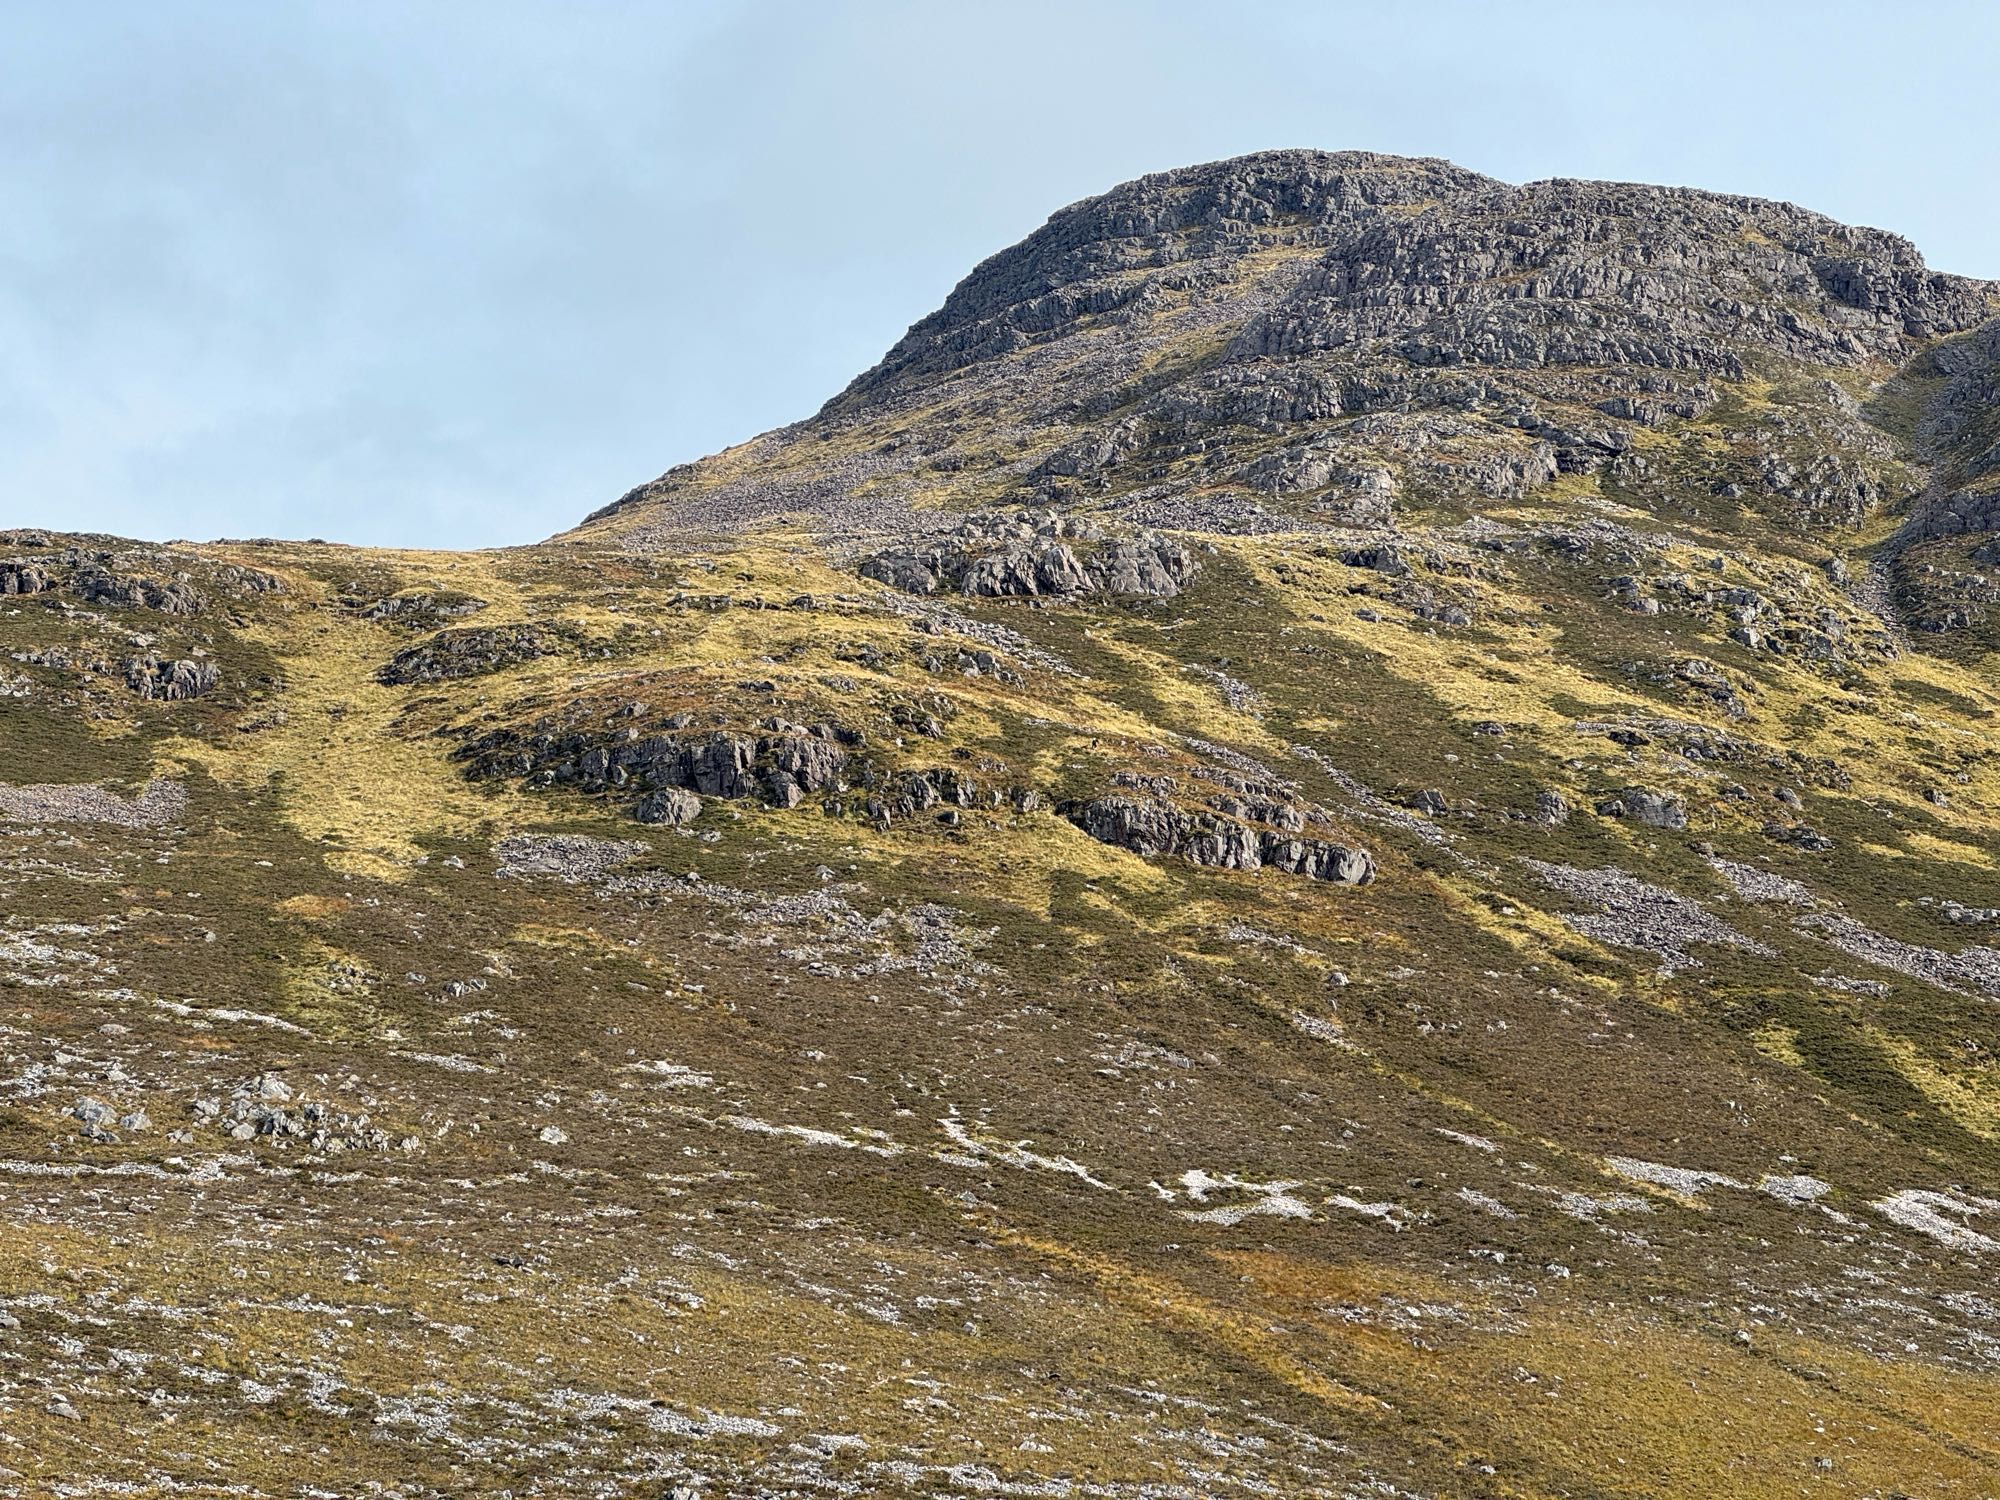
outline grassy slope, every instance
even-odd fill
[[[1995,853],[1987,676],[1921,655],[1872,663],[1842,685],[1727,643],[1715,621],[1636,621],[1600,597],[1595,572],[1521,561],[1478,586],[1474,629],[1430,628],[1307,539],[1228,542],[1187,599],[1125,610],[979,605],[1083,674],[1028,673],[1025,687],[922,669],[923,637],[796,537],[641,563],[580,550],[451,556],[253,548],[289,585],[208,631],[244,701],[134,706],[108,687],[33,668],[36,697],[4,702],[7,780],[189,778],[195,801],[180,833],[77,829],[9,871],[9,930],[81,923],[107,972],[7,986],[3,1019],[15,1067],[68,1052],[47,1092],[17,1091],[0,1116],[7,1176],[7,1292],[19,1317],[1,1457],[22,1493],[82,1471],[149,1488],[397,1484],[407,1492],[589,1492],[591,1474],[784,1473],[790,1443],[814,1431],[865,1435],[819,1468],[869,1489],[889,1459],[1203,1488],[1203,1472],[1257,1472],[1292,1493],[1371,1473],[1427,1494],[1985,1493],[1995,1384],[1964,1355],[1964,1327],[1852,1293],[1854,1271],[1916,1280],[1932,1298],[1979,1286],[1978,1263],[1886,1226],[1866,1205],[1891,1189],[1995,1182],[1991,1007],[1852,963],[1727,893],[1690,842],[1794,876],[1887,934],[1957,948],[1917,895],[1979,896]],[[1299,779],[1377,849],[1383,877],[1362,892],[1145,862],[1091,843],[1052,815],[972,815],[961,830],[712,806],[713,842],[633,826],[614,805],[463,780],[440,729],[526,718],[575,698],[735,705],[745,674],[775,681],[785,710],[875,716],[887,700],[940,694],[958,706],[943,742],[906,742],[905,764],[934,764],[958,747],[998,756],[1053,787],[1190,734],[1231,745]],[[492,878],[491,839],[524,827],[646,839],[646,866],[765,896],[835,887],[904,950],[894,914],[937,900],[985,939],[976,976],[784,956],[856,940],[820,919],[743,918],[676,885],[652,900]],[[186,1148],[140,1132],[113,1146],[80,1142],[63,1112],[88,1091],[180,1124],[192,1098],[273,1068],[418,1144],[309,1162],[273,1143]],[[1709,949],[1683,974],[1576,935],[1516,855],[1622,868],[1709,901],[1779,958]],[[359,618],[351,602],[425,584],[489,600],[476,622],[565,621],[604,646],[436,687],[383,689],[371,673],[411,637]],[[1575,731],[1589,715],[1675,713],[1760,744],[1839,759],[1852,788],[1799,788],[1830,854],[1773,845],[1706,767]],[[1814,1170],[1853,1230],[1742,1193],[1638,1188],[1603,1165],[1619,1153],[1735,1175]],[[1149,1189],[1191,1169],[1305,1183],[1314,1219],[1195,1223]],[[1682,791],[1694,826],[1675,835],[1584,817],[1553,831],[1505,817],[1548,786],[1576,800],[1634,781]],[[1458,858],[1372,822],[1287,745],[1306,743],[1380,792],[1447,787]],[[1699,649],[1756,689],[1749,718],[1659,696],[1626,662]],[[31,600],[0,616],[10,645],[102,631]],[[661,1412],[753,1414],[782,1434],[678,1432]],[[689,608],[693,592],[825,601],[813,611]],[[1192,666],[1221,667],[1259,691],[1259,717],[1233,710]],[[1552,1207],[1561,1192],[1642,1202],[1579,1220]],[[692,1067],[710,1086],[660,1089],[635,1061]],[[1832,970],[1883,981],[1879,996],[1801,984]],[[729,1124],[731,1117],[831,1133],[848,1147]],[[1764,806],[1785,775],[1728,766]],[[580,1417],[565,1389],[641,1402]],[[1331,1200],[1394,1205],[1397,1229]],[[1963,768],[1943,809],[1920,789]],[[1115,1191],[1037,1163],[1068,1157]],[[1510,1207],[1502,1220],[1457,1196],[1464,1187]]]

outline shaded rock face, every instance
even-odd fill
[[[1038,517],[1026,513],[1012,517],[980,516],[969,518],[942,540],[931,545],[876,554],[859,565],[862,574],[908,593],[923,595],[949,588],[974,597],[1062,597],[1093,593],[1162,598],[1176,596],[1198,569],[1183,545],[1147,531],[1131,536],[1111,536],[1091,523],[1046,513]]]
[[[804,727],[773,720],[763,735],[720,729],[696,730],[685,715],[676,715],[663,732],[532,729],[503,728],[475,738],[458,753],[474,777],[518,776],[539,787],[571,787],[588,793],[630,789],[649,794],[639,807],[642,821],[679,822],[695,816],[700,807],[677,798],[650,800],[655,792],[682,792],[728,799],[764,795],[793,806],[798,798],[787,795],[840,788],[852,748],[862,742],[859,733],[830,723]]]
[[[217,568],[214,575],[216,583],[231,592],[241,595],[280,594],[285,592],[283,581],[277,576],[267,571],[236,564],[226,564]]]
[[[1963,337],[1939,342],[1909,368],[1895,385],[1906,385],[1927,396],[1916,428],[1917,444],[1934,466],[1935,483],[1914,502],[1897,539],[1903,546],[1937,538],[2000,530],[2000,317]]]
[[[1147,284],[1121,274],[1172,265],[1177,239],[1191,232],[1210,247],[1301,221],[1316,226],[1363,219],[1498,184],[1442,161],[1401,159],[1357,153],[1276,152],[1145,177],[1059,212],[1025,241],[984,261],[963,280],[939,310],[914,325],[874,369],[857,378],[838,401],[872,397],[895,386],[1017,350],[1082,316],[1113,313],[1147,298]]]
[[[985,756],[963,766],[895,767],[882,765],[870,754],[865,733],[835,722],[800,725],[773,715],[752,732],[723,726],[697,727],[686,714],[676,714],[656,732],[594,728],[559,729],[552,724],[493,730],[470,740],[456,754],[472,779],[517,778],[533,789],[563,788],[592,794],[637,795],[629,810],[639,822],[681,828],[702,816],[705,798],[752,801],[786,810],[814,801],[829,817],[859,816],[881,827],[921,816],[955,828],[967,812],[1031,814],[1045,807],[1041,792],[1012,778],[1006,764]],[[1199,821],[1182,824],[1159,852],[1181,852],[1197,862],[1249,869],[1269,865],[1322,879],[1357,883],[1373,873],[1368,855],[1303,835],[1324,815],[1286,800],[1230,792],[1226,786],[1246,784],[1226,773],[1213,773],[1225,783]],[[1264,827],[1238,828],[1231,817],[1257,819]]]
[[[701,799],[690,792],[677,788],[665,788],[648,794],[634,806],[633,815],[639,822],[674,827],[684,826],[699,817],[703,807]]]
[[[1315,512],[1335,512],[1343,523],[1356,526],[1389,526],[1392,521],[1392,506],[1397,487],[1393,473],[1378,465],[1355,465],[1346,461],[1338,444],[1308,443],[1270,455],[1246,467],[1239,476],[1250,488],[1276,496],[1318,495]]]
[[[445,630],[396,654],[376,672],[377,681],[388,687],[467,678],[558,653],[563,643],[548,631],[530,625],[469,627]]]

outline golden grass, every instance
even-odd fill
[[[1974,1063],[1953,1071],[1933,1060],[1908,1040],[1869,1027],[1866,1035],[1880,1048],[1907,1082],[1962,1128],[1985,1139],[2000,1139],[2000,1065],[1989,1061]]]

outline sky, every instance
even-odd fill
[[[1025,235],[1057,208],[1148,171],[1290,145],[1440,156],[1511,182],[1558,176],[1657,181],[1780,198],[1906,235],[1941,269],[2000,278],[2000,106],[1993,86],[2000,8],[1986,4],[1348,3],[885,0],[421,3],[0,0],[0,522],[156,538],[281,536],[412,547],[504,545],[546,537],[663,470],[811,413],[933,307],[976,261]]]

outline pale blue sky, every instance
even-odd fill
[[[1284,145],[1438,155],[1507,180],[1583,176],[1659,181],[1779,197],[1910,236],[1936,267],[2000,277],[1999,8],[1981,4],[1681,4],[877,3],[238,3],[0,0],[0,521],[158,537],[275,535],[414,545],[514,543],[550,534],[662,469],[809,413],[937,303],[969,267],[1069,202],[1146,171]]]

